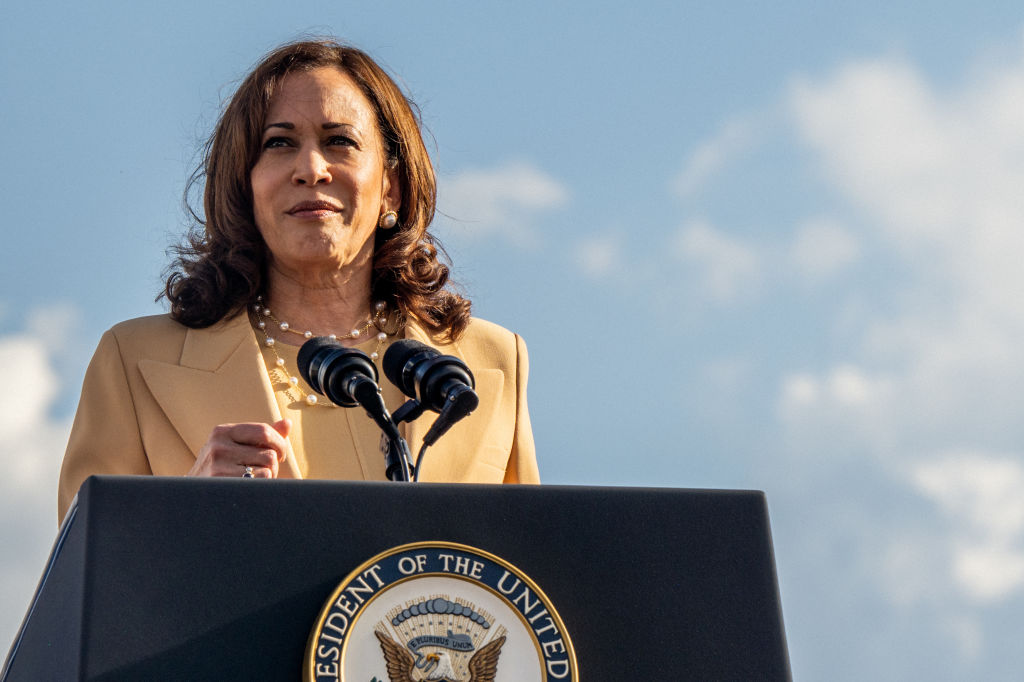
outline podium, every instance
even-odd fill
[[[84,483],[72,515],[66,520],[23,626],[5,662],[1,680],[301,680],[307,643],[322,608],[343,579],[369,559],[397,546],[432,541],[459,543],[496,555],[532,578],[558,612],[574,648],[579,680],[789,680],[790,675],[765,498],[761,492],[560,486],[511,486],[93,476]]]

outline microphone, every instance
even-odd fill
[[[324,395],[337,405],[348,407],[360,405],[381,429],[388,443],[386,458],[386,476],[393,481],[410,481],[410,457],[407,446],[385,405],[377,381],[377,370],[367,355],[357,349],[349,348],[327,337],[315,337],[303,344],[298,353],[298,363],[300,374],[313,390]]]
[[[303,344],[298,353],[298,365],[300,374],[313,390],[325,396],[339,406],[348,407],[362,406],[388,437],[399,437],[398,431],[389,414],[381,396],[377,380],[377,370],[367,355],[358,349],[349,348],[327,337],[314,337]]]
[[[431,445],[455,423],[473,411],[479,405],[479,398],[473,389],[475,381],[467,365],[456,356],[442,355],[439,351],[416,340],[404,339],[393,343],[385,353],[382,364],[386,377],[404,393],[426,407],[440,414],[424,437],[423,443],[424,447]]]

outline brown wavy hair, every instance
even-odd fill
[[[228,103],[204,149],[203,160],[192,175],[186,188],[185,203],[196,224],[175,251],[176,258],[168,269],[166,285],[160,297],[168,298],[172,318],[191,328],[205,328],[242,311],[264,290],[267,274],[268,250],[255,224],[250,173],[260,154],[262,130],[274,92],[289,73],[325,67],[336,67],[356,80],[375,111],[388,162],[398,170],[401,192],[398,228],[377,231],[371,282],[373,299],[386,301],[405,318],[414,318],[435,336],[453,340],[461,336],[470,318],[470,301],[449,288],[449,266],[438,258],[443,249],[428,228],[435,214],[436,182],[433,168],[421,135],[419,112],[385,71],[363,51],[329,40],[291,42],[269,53],[247,76]],[[198,185],[203,184],[203,213],[192,208],[189,198]]]

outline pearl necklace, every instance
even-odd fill
[[[289,387],[297,390],[305,403],[311,406],[322,405],[329,407],[336,407],[332,402],[319,403],[317,394],[305,391],[300,384],[299,377],[290,374],[285,366],[285,362],[276,349],[276,339],[270,335],[268,328],[268,318],[282,332],[297,334],[308,340],[316,335],[308,330],[301,332],[292,328],[288,322],[276,318],[270,309],[264,305],[263,297],[259,294],[252,308],[256,318],[256,327],[264,334],[264,346],[270,349],[275,358],[275,365],[285,375]],[[372,325],[378,330],[376,348],[370,355],[371,360],[376,361],[380,356],[380,352],[389,335],[384,329],[388,320],[387,307],[383,301],[376,301],[372,315],[361,328],[353,328],[348,334],[342,335],[331,334],[327,337],[333,341],[355,339],[367,333]]]

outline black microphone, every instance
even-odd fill
[[[383,432],[389,444],[386,454],[386,476],[394,481],[410,481],[411,458],[406,444],[385,405],[377,381],[377,370],[367,355],[357,349],[349,348],[328,337],[315,337],[303,344],[298,353],[298,363],[300,374],[313,390],[324,395],[336,404],[346,407],[361,405]]]
[[[345,347],[340,343],[327,337],[314,337],[303,344],[298,353],[298,365],[300,374],[313,390],[325,396],[336,404],[345,407],[362,406],[389,438],[399,436],[397,429],[390,416],[380,394],[376,368],[367,355],[358,349]]]
[[[435,349],[416,340],[405,339],[393,343],[385,353],[382,364],[386,377],[404,393],[440,415],[424,437],[424,446],[431,445],[455,423],[473,411],[479,405],[479,398],[473,389],[475,382],[472,373],[464,362],[455,356],[443,355]]]

